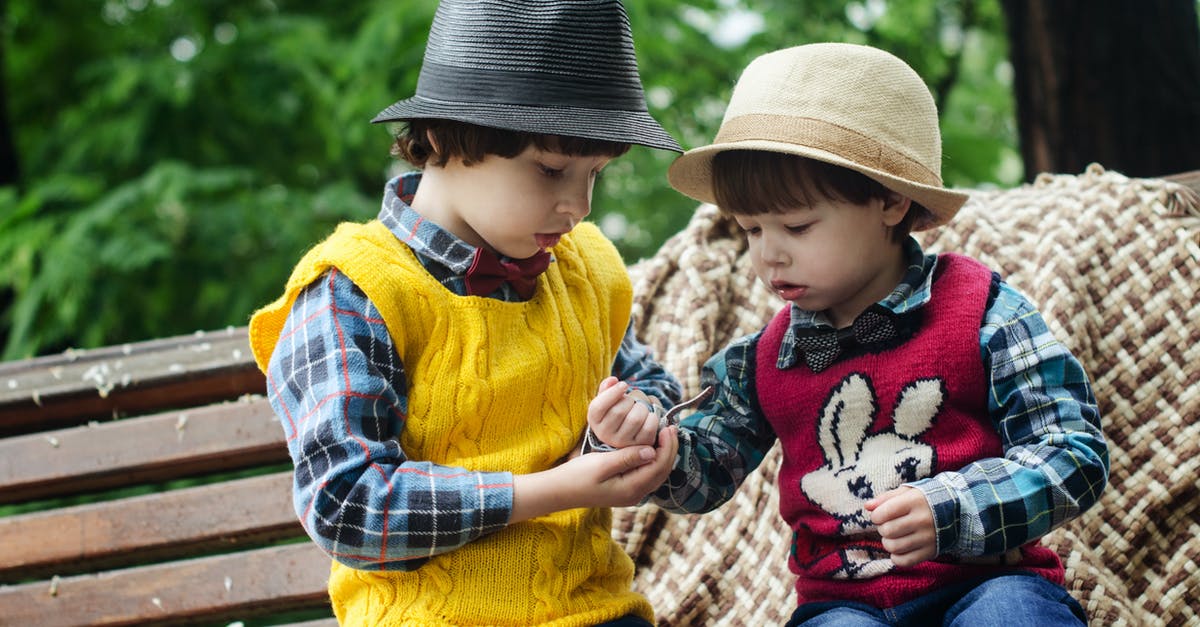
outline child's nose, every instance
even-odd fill
[[[771,235],[764,231],[761,237],[761,242],[759,254],[762,261],[765,265],[775,266],[787,264],[790,260],[790,256],[778,237]]]
[[[563,194],[558,203],[558,211],[570,215],[576,222],[581,221],[590,213],[590,203],[591,189],[586,187],[582,189],[572,189]]]

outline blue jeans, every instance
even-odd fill
[[[855,602],[818,602],[801,605],[793,614],[786,627],[810,627],[833,626],[842,627],[919,626],[942,625],[946,627],[959,627],[1001,625],[1005,627],[1046,627],[1087,625],[1087,619],[1082,607],[1064,588],[1033,574],[1008,574],[978,581],[947,587],[894,607],[882,609]]]

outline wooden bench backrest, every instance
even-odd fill
[[[298,619],[303,625],[332,625],[326,589],[330,561],[305,536],[291,507],[291,466],[280,427],[264,396],[264,380],[252,361],[244,327],[0,364],[0,624],[50,626],[203,624],[222,625],[250,618],[269,624]]]

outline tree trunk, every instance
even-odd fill
[[[1092,162],[1131,176],[1155,176],[1200,169],[1200,26],[1197,19],[1196,0],[1158,0],[1150,2],[1063,0],[1003,0],[1015,82],[1017,120],[1026,179],[1031,181],[1039,172],[1080,173]]]

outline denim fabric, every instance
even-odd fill
[[[1038,576],[1025,574],[1008,574],[946,588],[892,608],[881,609],[855,602],[820,602],[801,605],[793,614],[786,627],[926,627],[936,625],[947,627],[961,627],[1001,625],[1005,627],[1050,627],[1087,625],[1086,615],[1079,603],[1062,587]]]

